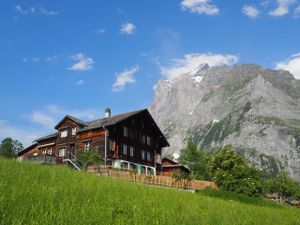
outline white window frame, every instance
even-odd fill
[[[91,143],[92,145],[91,141],[88,141],[84,142],[84,151],[87,151],[91,149]]]
[[[114,151],[114,142],[113,141],[109,139],[108,142],[108,150],[110,151]]]
[[[48,148],[47,150],[47,154],[50,155],[54,154],[53,153],[53,149],[52,148]]]
[[[146,159],[146,152],[143,150],[141,150],[141,159],[144,160]]]
[[[147,161],[151,161],[151,152],[146,151],[148,152],[146,152],[146,157]]]
[[[77,127],[73,127],[72,130],[72,136],[75,136],[77,131]]]
[[[152,139],[150,136],[146,136],[146,139],[147,145],[151,145]]]
[[[124,155],[127,155],[127,150],[128,146],[125,144],[123,144],[123,151],[122,151]]]
[[[133,157],[134,155],[134,147],[130,146],[130,156]]]
[[[66,154],[66,148],[60,148],[59,151],[59,157],[64,157]]]
[[[68,130],[66,129],[62,130],[61,131],[61,136],[60,134],[61,138],[64,138],[68,136]]]
[[[124,137],[128,137],[129,133],[129,131],[128,127],[124,126],[123,129],[123,133]]]

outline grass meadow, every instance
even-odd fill
[[[249,198],[223,192],[210,190],[197,193],[192,193],[171,189],[136,184],[76,171],[60,166],[52,166],[38,165],[0,158],[0,224],[6,225],[29,224],[64,224],[145,224],[149,225],[154,224],[214,224],[218,225],[225,224],[250,224],[254,225],[281,224],[300,224],[300,209],[279,205],[266,200]]]

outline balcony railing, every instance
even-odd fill
[[[42,156],[35,156],[27,158],[25,158],[25,160],[37,163],[44,164],[57,164],[57,158],[54,156],[44,155],[40,155]]]

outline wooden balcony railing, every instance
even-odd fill
[[[40,156],[35,156],[27,158],[25,158],[25,160],[37,163],[44,164],[44,163],[47,164],[57,164],[57,158],[54,156],[46,155],[42,155]]]

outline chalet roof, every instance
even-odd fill
[[[85,122],[72,116],[68,115],[67,115],[57,124],[55,128],[59,127],[60,124],[67,118],[68,118],[80,125],[81,125],[77,132],[78,133],[91,130],[97,129],[114,125],[119,123],[135,115],[142,113],[146,113],[154,122],[153,124],[156,128],[160,134],[160,136],[165,145],[165,146],[169,146],[169,143],[168,143],[160,129],[155,122],[148,110],[145,108],[146,109],[142,109],[130,112],[120,114],[105,118],[94,120],[89,122]],[[57,132],[52,134],[39,138],[35,140],[37,142],[49,139],[57,136],[58,134]]]
[[[88,124],[85,122],[81,120],[70,115],[66,115],[55,127],[56,130],[62,122],[66,119],[68,118],[72,120],[76,123],[83,126],[87,126]]]
[[[86,127],[80,129],[78,132],[80,132],[94,129],[101,128],[104,126],[109,126],[114,125],[127,119],[131,117],[144,111],[147,111],[147,109],[140,109],[142,110],[138,110],[126,113],[120,114],[113,116],[96,120],[88,122]]]
[[[188,167],[178,163],[178,162],[175,161],[168,158],[164,158],[162,159],[162,163],[161,167],[164,168],[173,168],[180,167],[188,171],[190,171],[190,169]],[[164,165],[164,161],[168,161],[173,164],[170,165]]]
[[[21,151],[18,152],[17,155],[20,156],[25,153],[31,150],[32,149],[36,148],[38,145],[39,144],[35,143],[26,148]]]
[[[37,139],[35,140],[36,142],[46,140],[57,136],[57,133],[53,133],[53,134],[48,135]]]

